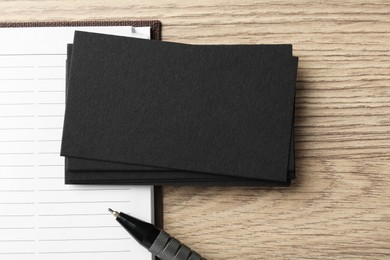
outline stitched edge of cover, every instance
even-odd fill
[[[161,40],[161,29],[162,25],[160,21],[156,20],[118,20],[114,21],[110,20],[97,20],[93,21],[50,21],[28,22],[0,22],[0,28],[3,27],[51,27],[84,26],[132,26],[136,27],[151,26],[151,38],[155,40]]]

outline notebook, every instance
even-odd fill
[[[105,26],[81,27],[89,23],[75,23],[55,24],[46,23],[34,24],[1,24],[12,28],[0,28],[0,123],[0,258],[9,259],[107,259],[112,256],[121,259],[152,259],[151,255],[128,236],[127,232],[115,222],[107,211],[109,207],[124,211],[149,222],[154,222],[154,189],[150,186],[126,186],[96,185],[90,186],[64,185],[64,161],[59,155],[60,142],[62,130],[65,95],[65,65],[67,44],[72,42],[75,29],[103,33],[150,39],[150,27],[114,26]],[[50,25],[71,25],[79,27],[40,27]],[[150,25],[150,23],[135,22],[136,25]],[[21,28],[17,26],[37,26],[29,28]],[[154,37],[159,34],[159,30],[154,30]],[[130,24],[125,22],[119,22],[123,25]]]

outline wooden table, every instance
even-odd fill
[[[308,0],[282,1],[229,1],[225,0],[179,1],[117,1],[96,0],[62,1],[58,0],[28,1],[0,1],[0,21],[44,21],[110,19],[160,19],[163,24],[163,39],[169,41],[215,44],[222,43],[293,43],[294,54],[300,58],[296,105],[296,119],[295,124],[297,159],[297,178],[290,188],[226,187],[168,187],[164,188],[165,203],[164,220],[167,231],[200,252],[210,260],[243,259],[390,259],[390,1],[317,1],[328,4],[315,4]]]

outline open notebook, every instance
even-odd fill
[[[111,26],[107,27],[53,27],[31,28],[0,28],[0,208],[0,259],[58,259],[135,259],[139,260],[152,259],[151,255],[131,238],[123,228],[119,226],[107,211],[108,207],[124,211],[144,220],[152,222],[153,216],[153,188],[149,186],[116,186],[102,185],[86,186],[64,185],[64,160],[59,156],[65,101],[65,65],[67,44],[72,42],[74,30],[81,30],[150,39],[150,27]]]

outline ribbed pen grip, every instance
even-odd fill
[[[158,257],[162,260],[204,260],[200,255],[181,243],[176,239],[172,237],[167,233],[163,231],[161,231],[154,242],[151,246],[149,250],[151,253]]]

